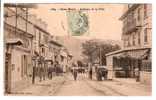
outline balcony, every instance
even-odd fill
[[[141,27],[141,22],[136,20],[137,19],[133,19],[129,21],[127,21],[127,23],[123,26],[122,31],[123,29],[123,34],[125,34],[125,35],[133,32],[137,30],[138,30],[139,27]]]

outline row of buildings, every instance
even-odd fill
[[[151,84],[152,69],[151,65],[152,59],[151,55],[152,55],[152,10],[152,5],[150,4],[125,4],[124,10],[123,14],[119,20],[121,20],[123,23],[122,34],[122,45],[123,43],[122,49],[117,51],[106,54],[107,66],[109,70],[108,77],[110,79],[112,79],[116,77],[115,71],[116,72],[119,70],[126,71],[127,75],[126,77],[134,78],[136,77],[135,72],[137,69],[139,73],[139,79],[142,83]]]
[[[32,78],[33,70],[33,66],[38,67],[52,67],[53,62],[58,62],[61,66],[62,67],[64,72],[65,72],[71,60],[72,56],[69,52],[64,46],[53,39],[54,37],[46,30],[47,24],[41,19],[39,19],[34,15],[28,13],[28,7],[23,7],[20,5],[15,7],[12,5],[6,5],[4,8],[4,41],[5,49],[4,47],[5,53],[5,89],[7,93],[15,91],[18,89],[23,87],[25,83],[31,79]]]

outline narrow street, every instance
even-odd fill
[[[57,4],[53,3],[49,4],[43,4],[33,3],[35,4],[25,3],[4,3],[4,19],[3,23],[4,27],[3,31],[4,35],[4,65],[4,95],[10,95],[55,96],[152,96],[152,21],[152,4],[93,4],[78,4]],[[77,80],[73,79],[77,76]]]
[[[74,81],[72,75],[68,75],[66,80],[63,85],[59,88],[54,95],[59,96],[134,96],[141,95],[139,96],[145,95],[143,96],[150,95],[151,95],[151,87],[146,87],[146,86],[136,82],[135,81],[131,79],[127,79],[126,81],[132,82],[130,83],[125,83],[125,79],[124,82],[120,81],[113,80],[100,81],[96,81],[95,78],[92,80],[88,79],[87,74],[79,74],[78,76],[78,80],[76,81]]]
[[[68,74],[67,80],[64,85],[60,88],[55,95],[60,96],[104,96],[105,94],[103,92],[99,91],[94,88],[90,87],[91,86],[87,84],[85,80],[86,80],[86,76],[85,74],[83,75],[84,74],[79,74],[78,80],[77,81],[73,80],[73,79],[72,75],[69,76]]]
[[[35,84],[32,84],[28,87],[19,91],[12,93],[12,95],[37,95],[41,96],[45,95],[52,96],[146,96],[151,95],[151,87],[147,87],[147,86],[134,81],[133,79],[108,80],[102,81],[97,81],[94,76],[92,80],[88,79],[88,75],[87,73],[83,74],[78,74],[78,79],[75,81],[71,73],[67,73],[69,74],[65,74],[62,76],[56,76],[51,80],[47,79],[47,80],[41,82],[37,81],[36,82]],[[127,82],[129,83],[126,83]]]

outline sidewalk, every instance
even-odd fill
[[[118,83],[123,84],[130,87],[142,90],[147,91],[152,91],[152,85],[143,84],[139,82],[136,82],[136,79],[132,78],[114,78],[113,81],[120,82]]]
[[[32,83],[32,78],[28,77],[29,78],[26,78],[17,82],[12,83],[11,94],[14,93],[15,93],[25,88],[29,87]]]
[[[56,76],[51,79],[53,80],[48,79],[44,80],[43,79],[40,83],[39,79],[36,79],[35,84],[31,84],[26,88],[22,89],[11,94],[7,94],[10,95],[31,95],[36,96],[49,95],[53,95],[65,81],[66,76]]]
[[[113,80],[109,80],[97,81],[95,76],[94,75],[93,80],[86,81],[91,85],[91,86],[99,91],[101,91],[105,93],[106,95],[111,96],[151,96],[152,94],[152,86],[146,85],[139,82],[136,82],[136,80],[132,78],[114,78]]]

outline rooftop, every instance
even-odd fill
[[[142,4],[134,4],[129,8],[128,9],[125,13],[124,11],[124,13],[119,19],[119,20],[123,20],[130,12],[135,10],[137,7],[141,5]]]
[[[151,47],[143,47],[139,48],[141,47],[137,48],[135,47],[133,48],[127,48],[115,51],[111,52],[106,54],[106,56],[108,56],[116,54],[123,52],[129,51],[138,50],[151,49]]]

